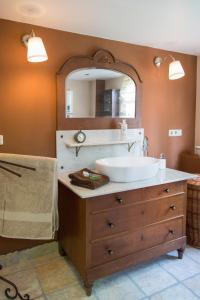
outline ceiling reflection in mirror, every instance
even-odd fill
[[[65,78],[65,114],[66,118],[93,118],[97,117],[126,118],[135,118],[136,84],[128,75],[112,70],[99,68],[86,68],[82,69],[79,69],[72,72]]]

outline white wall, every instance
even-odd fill
[[[72,117],[91,117],[91,99],[92,101],[94,100],[90,98],[94,96],[91,95],[91,81],[83,80],[67,80],[66,78],[66,89],[68,90],[72,90],[73,92],[73,106]]]
[[[126,78],[126,76],[120,76],[122,77],[112,78],[114,79],[109,79],[105,80],[105,87],[106,91],[108,89],[121,89],[122,87],[124,78]]]
[[[91,82],[90,80],[90,115],[93,117],[95,117],[96,111],[96,80],[92,80]]]
[[[197,61],[197,82],[196,99],[196,117],[195,140],[195,145],[198,146],[196,145],[200,146],[200,56],[198,56]]]

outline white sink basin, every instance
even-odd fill
[[[111,181],[118,182],[128,182],[147,179],[155,176],[159,169],[159,160],[151,157],[134,157],[127,156],[125,157],[110,157],[102,159],[96,160],[96,168],[99,172],[108,176]]]

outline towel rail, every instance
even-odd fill
[[[24,296],[21,295],[17,287],[14,283],[7,279],[2,276],[0,276],[0,280],[3,281],[8,284],[12,287],[12,289],[9,287],[5,289],[5,296],[9,299],[15,299],[19,298],[21,300],[30,300],[30,296],[29,294],[25,294]],[[36,168],[31,167],[19,164],[13,163],[6,161],[0,160],[0,169],[2,169],[16,176],[21,177],[23,176],[19,173],[1,165],[2,164],[4,164],[18,167],[26,169],[33,171],[36,171]],[[1,264],[0,265],[0,270],[3,268]]]
[[[10,173],[19,177],[23,177],[22,176],[21,174],[17,172],[7,168],[1,165],[2,164],[4,164],[18,167],[26,169],[33,171],[36,171],[36,168],[28,166],[23,165],[10,162],[2,160],[0,160],[0,169],[2,169]]]
[[[2,169],[8,172],[13,174],[14,175],[19,176],[17,177],[22,177],[22,175],[16,172],[5,167],[0,165],[0,169]]]
[[[34,171],[36,171],[36,168],[28,166],[23,165],[10,162],[2,160],[0,160],[0,163],[8,164],[14,166],[16,166],[22,168],[28,169]]]

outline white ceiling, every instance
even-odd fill
[[[121,73],[116,71],[115,71],[103,69],[90,68],[88,69],[82,69],[76,70],[70,73],[67,79],[72,80],[97,80],[95,79],[102,80],[111,79],[121,77],[125,75]]]
[[[200,0],[29,0],[0,0],[0,18],[24,22],[62,30],[127,42],[147,46],[197,55],[200,54]]]

